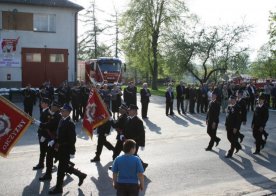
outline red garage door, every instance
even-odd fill
[[[29,82],[32,86],[37,87],[41,86],[44,82],[50,80],[52,84],[56,87],[60,85],[63,81],[68,79],[68,49],[60,49],[38,48],[22,48],[22,86],[25,87]]]

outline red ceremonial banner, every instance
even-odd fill
[[[83,122],[83,127],[84,129],[91,138],[93,134],[93,129],[97,128],[98,127],[110,119],[110,115],[107,109],[96,88],[92,88],[90,92],[89,98],[87,104],[84,115]]]
[[[4,97],[0,96],[0,155],[6,158],[12,148],[17,142],[21,137],[30,125],[32,121],[32,118],[22,111],[15,105],[6,99]]]

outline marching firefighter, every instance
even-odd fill
[[[114,150],[113,155],[113,160],[120,154],[123,149],[123,145],[124,141],[123,142],[122,137],[124,126],[124,125],[126,122],[128,116],[127,113],[127,109],[128,109],[127,105],[123,104],[119,107],[119,111],[120,115],[117,121],[112,121],[112,126],[117,132],[116,140],[117,140]]]
[[[220,106],[218,102],[217,101],[217,95],[216,93],[212,93],[212,101],[210,102],[208,111],[206,119],[207,128],[207,132],[210,137],[210,141],[208,147],[204,150],[209,151],[211,151],[214,144],[216,141],[216,146],[218,145],[221,139],[216,136],[219,120]]]
[[[241,146],[238,141],[238,131],[240,122],[239,117],[239,109],[237,104],[236,103],[236,97],[233,95],[231,95],[229,99],[229,104],[227,110],[225,125],[226,126],[227,134],[228,141],[229,141],[231,145],[229,150],[226,156],[224,157],[229,158],[231,158],[235,148],[236,150],[236,154],[241,148]]]
[[[38,135],[40,150],[39,162],[37,165],[33,167],[33,170],[36,170],[44,168],[44,161],[46,156],[47,150],[48,141],[47,139],[48,134],[46,129],[42,126],[43,124],[49,122],[50,115],[49,110],[50,99],[44,98],[41,100],[41,106],[42,110],[41,112],[40,119],[38,120],[35,119],[34,122],[38,127],[39,125],[38,132],[37,130]]]
[[[240,129],[242,124],[245,125],[247,120],[247,103],[243,95],[244,91],[240,90],[239,90],[237,94],[238,94],[237,101],[237,105],[239,109],[239,120],[240,120],[237,133],[239,140],[240,138],[240,143],[242,143],[244,136],[244,135],[240,133]]]
[[[61,114],[62,118],[59,123],[57,131],[57,138],[55,142],[55,148],[57,152],[59,161],[58,169],[57,174],[57,179],[55,188],[50,191],[49,190],[49,194],[59,194],[63,192],[63,180],[66,172],[67,173],[76,175],[79,179],[79,181],[78,185],[81,186],[84,180],[87,176],[87,174],[81,172],[73,167],[74,164],[71,164],[70,160],[70,156],[74,155],[76,150],[75,151],[76,134],[75,129],[75,125],[71,119],[70,116],[72,109],[68,104],[66,104],[62,107],[61,112]]]
[[[95,154],[97,155],[92,159],[89,161],[93,162],[97,162],[100,161],[100,156],[102,152],[103,146],[104,146],[109,150],[114,151],[114,147],[110,142],[106,140],[106,138],[110,133],[111,129],[111,125],[112,117],[109,117],[111,118],[106,122],[97,128],[98,138],[98,140],[96,152]],[[111,116],[111,112],[109,110],[110,116]]]
[[[138,151],[140,147],[143,152],[145,145],[145,132],[143,124],[143,122],[137,115],[138,106],[130,104],[129,108],[128,109],[128,118],[126,121],[123,131],[123,136],[121,136],[122,140],[123,138],[128,139],[133,139],[136,143],[136,150],[134,155],[138,156]],[[143,162],[141,159],[144,170],[148,167],[148,164]]]
[[[51,180],[52,178],[52,174],[53,160],[55,156],[54,143],[55,138],[56,140],[57,130],[61,117],[60,111],[61,105],[57,102],[53,102],[51,106],[49,111],[50,115],[49,122],[40,125],[47,131],[48,135],[48,145],[46,157],[46,173],[41,177],[38,179],[41,181]]]
[[[264,131],[266,124],[267,121],[269,117],[269,113],[267,105],[265,103],[265,97],[263,94],[259,96],[259,102],[255,109],[252,121],[253,137],[255,138],[256,142],[256,149],[254,153],[252,154],[260,154],[261,147],[262,148],[263,148],[265,144],[265,142],[262,138],[262,135]]]

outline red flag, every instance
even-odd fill
[[[6,157],[9,153],[12,148],[17,142],[21,137],[30,125],[32,121],[32,118],[25,113],[19,109],[18,110],[17,106],[10,102],[6,99],[4,97],[0,96],[0,155],[4,157]]]
[[[96,88],[92,88],[90,92],[90,93],[85,111],[83,121],[83,127],[88,134],[88,135],[92,137],[93,133],[93,129],[94,129],[105,123],[105,122],[109,120],[110,116],[110,115],[106,107],[99,94],[98,93]]]

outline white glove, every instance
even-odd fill
[[[71,154],[70,155],[70,159],[76,158],[75,157],[75,155]]]
[[[48,146],[53,147],[53,146],[55,142],[54,140],[50,140],[52,141],[48,142]]]
[[[42,136],[40,139],[40,142],[43,143],[46,139],[46,138]]]
[[[120,140],[123,141],[125,140],[125,136],[124,135],[120,135]]]
[[[140,147],[141,151],[144,151],[145,147],[143,146]]]
[[[37,126],[41,126],[40,125],[41,122],[39,120],[35,119],[34,119],[33,123]]]
[[[108,134],[106,132],[105,137],[106,137],[110,134]]]

